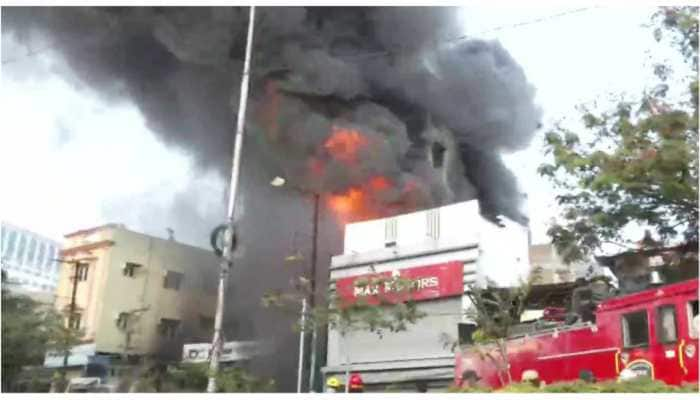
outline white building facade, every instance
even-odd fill
[[[442,390],[451,384],[454,372],[454,356],[451,344],[457,340],[459,323],[468,322],[465,313],[470,304],[464,292],[470,284],[512,286],[527,278],[529,271],[527,228],[506,220],[502,228],[480,217],[478,202],[474,200],[429,210],[382,219],[349,224],[345,228],[344,253],[332,258],[330,270],[330,290],[347,299],[355,299],[365,295],[354,282],[373,275],[395,276],[420,281],[419,289],[411,294],[419,310],[428,314],[406,330],[394,333],[386,332],[381,337],[375,333],[366,331],[351,331],[341,336],[338,331],[328,330],[327,364],[322,370],[326,378],[333,375],[343,378],[348,363],[351,371],[361,373],[368,391],[382,391],[389,387],[394,391],[415,391],[418,386]]]
[[[3,221],[0,225],[0,255],[2,262],[2,269],[7,275],[8,280],[18,289],[29,292],[54,293],[58,283],[60,264],[54,260],[59,258],[61,247],[61,242],[43,236]]]

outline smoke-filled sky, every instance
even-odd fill
[[[126,98],[108,99],[78,77],[56,51],[41,36],[29,41],[31,51],[6,34],[2,37],[2,123],[3,141],[0,168],[3,172],[3,195],[0,199],[0,217],[55,238],[69,231],[109,221],[122,222],[135,229],[162,236],[168,226],[174,228],[178,239],[204,245],[208,228],[222,218],[226,182],[214,170],[200,167],[201,162],[181,147],[164,145],[161,137],[152,133],[140,109]],[[649,29],[644,28],[653,9],[645,8],[594,9],[525,26],[486,32],[492,29],[559,13],[568,8],[540,7],[510,10],[469,7],[461,9],[461,31],[480,37],[498,39],[505,49],[522,68],[527,79],[536,89],[536,104],[542,108],[544,127],[536,133],[526,149],[504,157],[518,179],[520,188],[529,194],[529,213],[535,242],[545,241],[546,222],[553,214],[553,194],[535,172],[539,159],[542,134],[553,121],[576,114],[573,109],[578,102],[589,102],[611,92],[637,91],[640,83],[649,80],[649,69],[641,67],[653,43]],[[227,143],[220,143],[215,150],[222,154],[228,152]],[[337,90],[362,90],[348,86]]]

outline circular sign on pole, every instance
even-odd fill
[[[212,232],[210,236],[210,243],[216,255],[220,257],[223,255],[223,251],[225,244],[225,235],[227,227],[227,224],[221,224],[215,228]],[[231,251],[235,250],[237,239],[236,241],[236,236],[235,229],[233,229],[231,241]]]

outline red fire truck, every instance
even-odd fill
[[[632,294],[610,298],[599,304],[595,311],[595,323],[590,322],[567,325],[562,323],[550,328],[508,338],[507,345],[511,376],[517,382],[525,370],[535,370],[540,380],[548,384],[555,382],[578,380],[583,370],[588,375],[592,374],[598,381],[618,378],[622,370],[626,369],[637,375],[643,375],[675,385],[687,382],[698,382],[698,278],[688,281],[656,287]],[[479,351],[472,345],[460,346],[456,359],[455,385],[461,386],[466,379],[473,380],[497,389],[503,385],[498,376],[496,364],[487,357],[483,357],[485,351],[491,351],[496,356],[495,347],[482,347]]]

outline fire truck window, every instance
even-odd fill
[[[657,308],[656,331],[658,341],[662,343],[668,343],[677,341],[676,314],[674,305],[665,305]]]
[[[624,347],[633,347],[646,346],[649,342],[649,336],[647,312],[644,310],[623,315],[622,320],[623,339]]]
[[[700,319],[698,307],[698,299],[693,301],[689,302],[687,306],[688,310],[689,324],[689,336],[694,339],[698,339],[698,332],[700,329]]]

